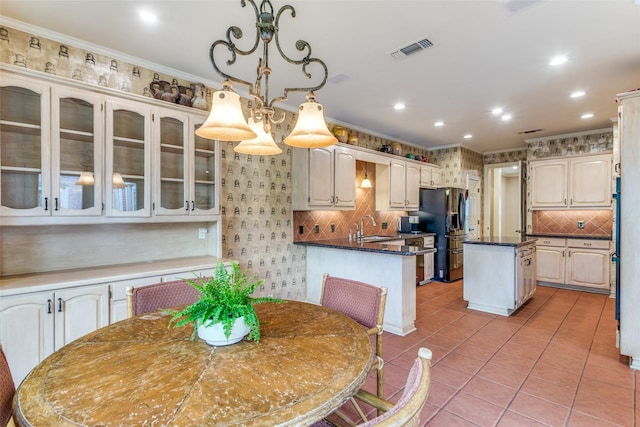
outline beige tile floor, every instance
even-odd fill
[[[384,333],[385,397],[395,402],[399,397],[410,366],[421,346],[433,351],[431,392],[421,414],[422,426],[635,426],[636,420],[640,421],[640,374],[629,368],[615,345],[614,300],[605,295],[543,287],[539,287],[533,299],[514,315],[507,317],[469,310],[462,298],[462,281],[450,284],[434,282],[417,288],[417,331],[405,337]],[[364,387],[371,391],[376,388],[371,376]]]

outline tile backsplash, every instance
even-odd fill
[[[372,215],[376,221],[375,228],[369,219],[366,219],[364,229],[365,234],[393,235],[397,233],[397,219],[401,216],[406,215],[406,212],[398,211],[376,211],[375,204],[375,173],[369,173],[368,176],[372,184],[372,188],[363,189],[358,186],[364,178],[367,162],[357,161],[356,166],[356,209],[348,211],[293,211],[294,241],[313,241],[348,237],[349,232],[355,232],[354,224],[360,224],[360,219],[366,215]],[[382,228],[383,222],[387,222],[387,229]],[[318,232],[313,231],[316,224],[318,225]],[[368,171],[372,171],[371,164]],[[303,233],[299,233],[302,226]],[[333,231],[330,229],[333,223]]]
[[[547,211],[532,211],[532,234],[568,236],[595,237],[612,237],[613,215],[613,210],[551,210]],[[578,221],[584,222],[584,228],[578,228]]]

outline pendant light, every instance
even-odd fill
[[[282,153],[282,150],[277,146],[270,133],[265,132],[262,123],[256,123],[252,118],[248,118],[248,126],[258,135],[255,138],[248,140],[241,141],[238,145],[234,147],[234,151],[243,154],[266,155],[273,155]]]
[[[90,186],[94,185],[94,177],[92,172],[81,172],[81,173],[78,180],[75,184],[76,185],[86,186]]]
[[[327,128],[322,107],[315,99],[314,91],[321,89],[325,84],[329,73],[324,62],[318,58],[311,57],[311,45],[303,40],[297,40],[295,49],[303,55],[300,59],[293,59],[287,56],[280,46],[279,31],[279,19],[287,11],[292,17],[296,16],[295,9],[289,5],[282,6],[275,14],[270,0],[261,0],[259,8],[254,0],[242,0],[241,6],[251,5],[255,15],[255,44],[246,50],[239,49],[236,42],[244,36],[239,26],[230,26],[226,32],[226,40],[221,39],[212,43],[209,55],[214,70],[224,78],[223,89],[214,93],[210,113],[205,123],[195,133],[204,138],[231,141],[243,141],[235,151],[248,154],[277,154],[276,145],[266,141],[264,134],[272,141],[270,134],[271,124],[281,124],[285,118],[284,112],[276,115],[274,103],[286,101],[290,92],[308,92],[307,101],[300,106],[297,122],[292,133],[283,140],[286,144],[296,147],[312,148],[329,146],[339,142]],[[289,64],[300,67],[303,75],[308,78],[313,77],[308,70],[320,68],[324,73],[319,84],[312,87],[300,87],[284,88],[281,96],[269,100],[269,78],[272,73],[269,63],[269,44],[274,39],[279,55]],[[228,68],[234,65],[238,56],[249,56],[257,50],[262,41],[262,57],[258,58],[257,75],[254,83],[235,77],[221,70],[216,61],[214,52],[219,46],[220,56],[226,52],[228,57],[224,63]],[[232,91],[232,82],[247,86],[253,102],[249,112],[253,125],[245,119],[239,99],[239,95]],[[262,123],[263,132],[258,132],[257,128]]]
[[[366,165],[365,176],[361,183],[361,188],[372,188],[372,186],[371,182],[368,178],[368,164]]]

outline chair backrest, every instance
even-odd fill
[[[191,304],[197,301],[200,295],[197,289],[196,289],[184,280],[177,280],[136,288],[127,289],[127,294],[128,312],[129,316],[136,316],[142,314],[156,311],[162,309]]]
[[[420,348],[416,359],[409,373],[402,397],[390,410],[377,417],[359,425],[361,427],[370,427],[375,426],[379,427],[418,426],[420,422],[420,413],[428,397],[431,379],[431,364],[432,352],[425,348]]]
[[[15,392],[15,386],[6,357],[0,344],[0,426],[5,427],[12,416],[12,402]]]
[[[383,287],[378,287],[365,283],[349,279],[335,277],[324,274],[321,299],[321,305],[338,311],[352,318],[367,328],[381,327],[383,323],[387,289]]]

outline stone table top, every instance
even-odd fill
[[[189,426],[236,425],[251,426],[308,425],[322,418],[336,409],[359,389],[366,379],[374,360],[369,337],[360,325],[344,315],[323,307],[301,302],[289,301],[283,304],[266,303],[255,306],[262,325],[260,343],[244,341],[225,347],[213,347],[198,339],[191,341],[192,327],[168,328],[169,316],[159,312],[131,318],[109,325],[72,342],[47,358],[32,371],[18,388],[14,402],[14,417],[18,426]]]

